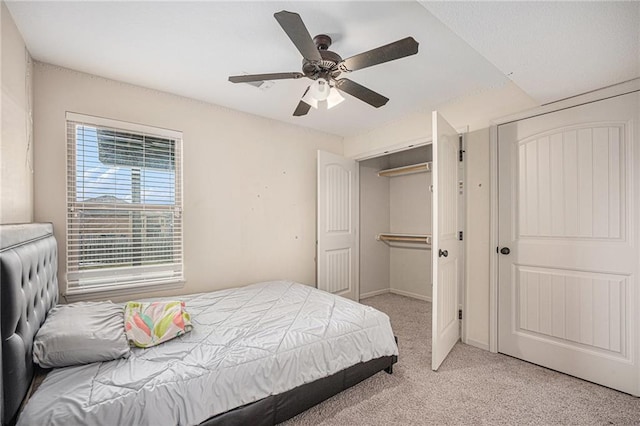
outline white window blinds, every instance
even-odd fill
[[[176,132],[68,113],[67,118],[67,208],[67,292],[71,293],[102,289],[118,289],[181,281],[183,277],[181,134]]]

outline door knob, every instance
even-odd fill
[[[441,250],[440,248],[439,253],[439,257],[448,257],[448,251],[446,250]]]
[[[510,249],[507,247],[502,247],[504,248],[500,249],[500,253],[504,255],[506,255],[510,254]]]

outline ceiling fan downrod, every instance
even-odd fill
[[[313,40],[318,50],[322,51],[324,50],[328,50],[332,43],[332,39],[327,35],[323,34],[319,34],[314,37]]]

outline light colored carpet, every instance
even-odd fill
[[[503,355],[495,354],[460,343],[456,345],[437,373],[430,370],[431,336],[431,304],[398,295],[386,294],[362,300],[367,304],[387,313],[391,319],[393,329],[399,340],[400,357],[392,375],[381,372],[284,423],[288,426],[301,425],[384,425],[465,424],[640,424],[640,399]]]

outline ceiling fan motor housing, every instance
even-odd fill
[[[302,72],[310,79],[315,80],[322,78],[329,80],[336,78],[341,72],[337,66],[342,60],[342,59],[337,53],[327,50],[332,42],[331,38],[327,35],[321,34],[314,37],[313,40],[322,58],[322,61],[318,62],[303,59]]]

